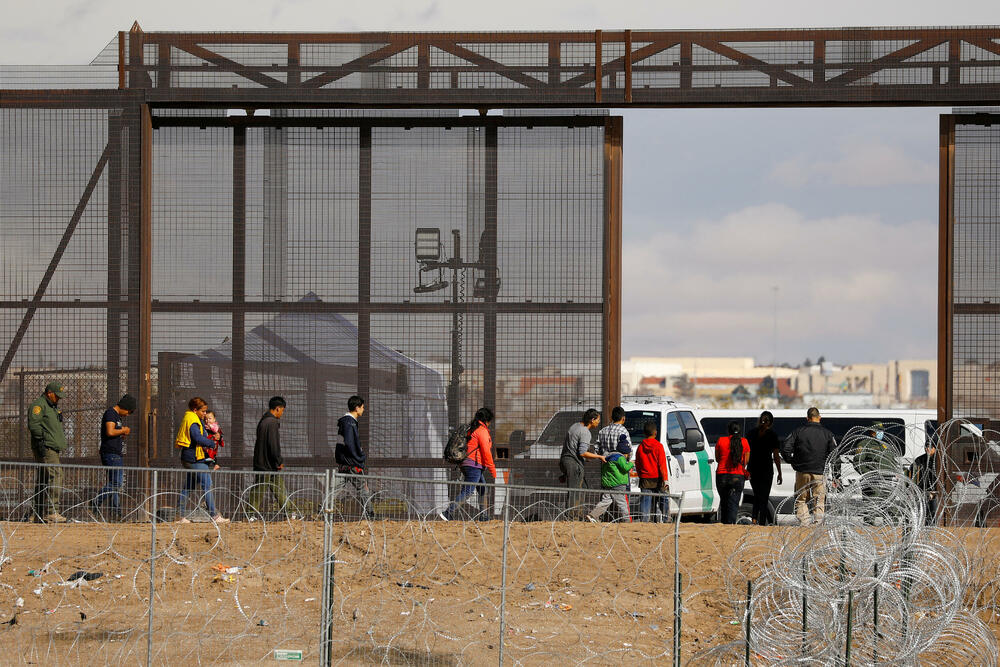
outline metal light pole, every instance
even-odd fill
[[[777,384],[777,375],[776,371],[777,365],[777,312],[778,286],[772,286],[773,296],[773,354],[772,395],[776,402],[778,395]]]

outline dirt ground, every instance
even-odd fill
[[[499,522],[422,522],[332,523],[334,562],[332,653],[337,664],[497,664],[499,649],[504,526]],[[669,526],[568,523],[511,524],[507,543],[505,664],[534,664],[587,661],[598,664],[664,664],[672,653],[674,540]],[[153,661],[157,664],[242,664],[275,661],[274,649],[302,650],[307,661],[318,659],[324,530],[320,522],[291,521],[272,523],[157,525],[152,632]],[[4,664],[144,664],[148,651],[151,524],[71,524],[59,526],[0,522],[0,637]],[[736,639],[742,628],[727,600],[723,571],[737,541],[749,531],[766,541],[782,528],[683,524],[678,548],[683,579],[682,654],[685,660],[700,649]],[[998,530],[969,532],[964,539],[978,545],[1000,538]],[[76,571],[103,574],[98,579],[68,581]]]

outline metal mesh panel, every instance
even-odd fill
[[[285,460],[304,466],[332,459],[339,419],[351,394],[360,393],[369,401],[361,437],[375,466],[390,471],[405,467],[439,468],[448,429],[466,421],[484,404],[496,409],[498,445],[517,429],[537,434],[553,410],[582,400],[599,407],[604,391],[602,355],[605,212],[604,118],[473,121],[454,119],[348,119],[285,112],[264,121],[164,115],[153,120],[153,296],[152,341],[157,421],[153,460],[172,458],[174,431],[187,400],[196,394],[210,402],[226,432],[228,465],[244,465],[251,455],[256,423],[271,395],[284,395],[290,404],[281,425]],[[434,256],[417,255],[427,234],[432,235]]]
[[[68,389],[61,406],[68,445],[65,457],[83,458],[96,456],[98,419],[108,404],[127,390],[136,391],[138,366],[128,327],[134,322],[134,287],[138,271],[134,258],[135,236],[131,233],[137,188],[135,110],[115,106],[109,98],[107,108],[92,108],[89,100],[50,101],[49,108],[0,108],[0,225],[4,241],[0,311],[0,457],[30,457],[24,412],[49,381],[58,380]]]
[[[952,303],[952,413],[955,417],[1000,418],[1000,401],[997,397],[996,383],[1000,380],[1000,281],[1000,264],[997,259],[1000,254],[1000,127],[988,123],[1000,121],[1000,116],[957,116],[954,128],[953,189],[951,193],[952,275],[951,293]]]

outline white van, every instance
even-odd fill
[[[909,468],[916,457],[924,453],[924,445],[928,438],[934,435],[938,428],[937,415],[935,410],[821,409],[821,424],[832,432],[838,443],[853,428],[870,426],[875,423],[881,423],[884,431],[893,436],[892,441],[903,445],[900,455],[904,468]],[[710,448],[714,453],[714,447],[719,438],[727,435],[728,422],[735,420],[741,424],[744,435],[756,426],[761,409],[707,409],[698,411],[700,423],[709,441]],[[779,486],[775,477],[770,496],[772,510],[783,514],[793,512],[792,504],[788,499],[794,494],[794,472],[789,464],[782,462],[783,483]],[[773,428],[781,442],[796,428],[806,422],[806,408],[769,410],[774,416]],[[754,497],[752,488],[749,482],[745,487],[742,509],[748,513]],[[965,422],[961,427],[965,434],[982,437],[982,433],[977,425]]]
[[[643,429],[647,421],[657,422],[658,440],[664,444],[667,456],[670,489],[672,493],[684,492],[684,499],[680,508],[682,515],[700,515],[711,518],[718,509],[718,498],[715,491],[713,449],[707,446],[709,441],[700,425],[695,408],[661,397],[625,397],[621,404],[626,413],[625,426],[629,432],[635,449],[644,438]],[[561,410],[552,417],[537,439],[512,459],[508,484],[515,485],[560,487],[558,461],[568,429],[574,423],[580,421],[583,411],[579,406]],[[506,489],[513,506],[530,506],[538,518],[549,518],[542,511],[547,493],[538,489],[519,491]],[[599,465],[587,465],[587,477],[591,488],[600,488]],[[638,480],[633,471],[631,482],[631,493],[639,494]],[[638,510],[638,495],[629,500],[632,507]],[[602,427],[610,422],[607,416],[602,415]],[[592,436],[592,443],[597,444],[597,429]],[[676,511],[676,504],[671,500],[671,514]]]

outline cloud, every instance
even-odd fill
[[[839,157],[833,160],[811,159],[801,155],[778,162],[769,173],[770,180],[789,187],[801,187],[812,184],[831,185],[854,187],[880,187],[896,185],[929,185],[937,183],[938,173],[934,165],[905,153],[901,148],[877,141],[853,140],[839,146]]]
[[[912,357],[933,357],[936,326],[936,225],[928,220],[891,225],[874,216],[844,216],[810,219],[784,204],[771,204],[740,209],[721,218],[671,225],[675,230],[625,242],[623,278],[623,355],[752,355],[765,362],[773,359],[773,285],[778,287],[778,361],[794,362],[819,354],[846,362]]]

